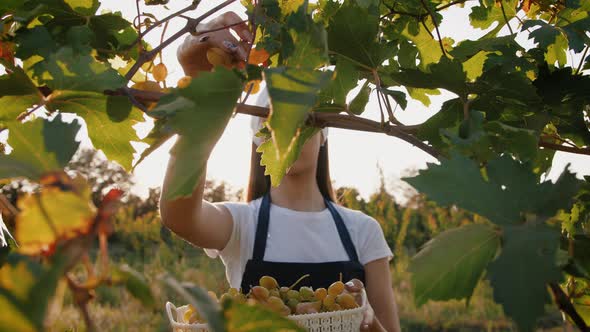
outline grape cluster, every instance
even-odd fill
[[[327,288],[318,288],[314,290],[312,287],[303,286],[296,290],[295,286],[302,278],[289,287],[279,285],[276,279],[270,276],[263,276],[259,281],[259,285],[252,287],[248,294],[244,294],[235,288],[231,288],[219,297],[218,301],[221,305],[228,300],[255,305],[261,305],[284,316],[336,311],[357,308],[362,304],[361,292],[364,286],[360,280],[354,279],[345,284],[341,281],[334,282]],[[189,309],[184,313],[184,323],[203,323],[204,321],[195,308],[189,305]],[[213,299],[218,300],[214,292],[208,292]]]

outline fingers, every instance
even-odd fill
[[[252,43],[253,41],[253,37],[248,26],[244,20],[234,12],[230,11],[223,14],[221,16],[222,21],[225,26],[233,25],[231,28],[235,31],[242,40]]]
[[[372,325],[374,320],[374,312],[371,306],[369,305],[365,311],[363,315],[363,318],[361,324],[361,331],[370,331]]]
[[[346,283],[345,286],[346,290],[350,292],[359,292],[364,288],[364,284],[360,280],[355,278]]]

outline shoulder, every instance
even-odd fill
[[[334,203],[334,205],[342,217],[345,224],[350,231],[356,233],[360,235],[364,234],[364,235],[368,236],[373,233],[381,230],[381,226],[377,220],[371,216],[366,214],[362,211],[353,209]]]
[[[241,201],[226,201],[213,203],[216,205],[221,207],[225,207],[231,214],[234,220],[248,219],[254,215],[257,211],[260,205],[261,199],[262,198],[258,198],[249,202]]]

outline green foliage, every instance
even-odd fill
[[[61,170],[69,161],[78,148],[79,143],[74,139],[81,125],[76,121],[69,123],[64,123],[60,114],[51,121],[39,119],[20,125],[16,123],[10,126],[10,135],[7,143],[13,148],[12,154],[0,156],[0,178],[7,179],[21,177],[37,180],[45,173]],[[44,148],[39,151],[39,147]]]
[[[414,295],[418,306],[424,304],[427,299],[436,300],[444,300],[470,298],[476,285],[481,277],[487,264],[493,259],[500,245],[500,236],[494,228],[483,224],[472,224],[449,230],[442,233],[425,244],[421,251],[413,257],[408,270],[413,274]]]
[[[220,137],[232,113],[235,102],[241,90],[240,80],[234,73],[221,67],[217,67],[215,72],[201,74],[198,78],[194,79],[188,87],[174,91],[161,99],[156,108],[152,111],[155,116],[170,117],[168,124],[170,131],[182,135],[173,148],[171,154],[179,157],[171,179],[170,189],[163,193],[166,199],[173,199],[179,197],[190,196],[201,177],[206,167],[206,161],[215,144]]]

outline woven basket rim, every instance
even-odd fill
[[[368,302],[365,289],[362,289],[361,293],[363,305],[356,308],[339,310],[338,311],[303,314],[291,315],[285,316],[289,319],[295,321],[301,321],[317,319],[329,318],[333,317],[354,315],[363,312],[367,309]],[[176,315],[178,311],[183,310],[189,306],[185,305],[177,307],[171,302],[169,300],[166,304],[166,308],[168,313],[168,317],[172,327],[184,328],[201,329],[208,328],[208,323],[185,323],[177,322],[172,315],[172,309]]]

